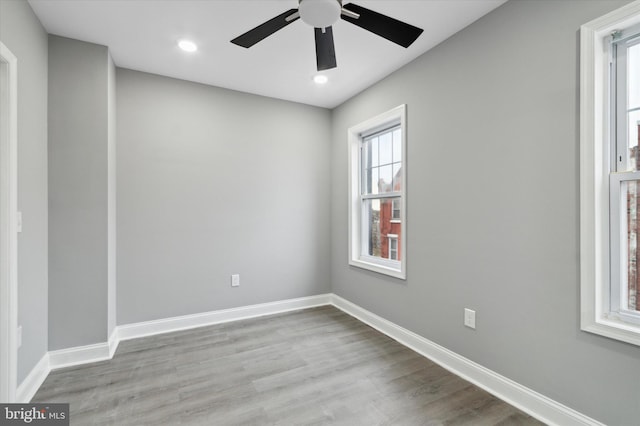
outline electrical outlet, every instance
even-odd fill
[[[475,319],[476,312],[473,310],[466,308],[464,310],[464,325],[470,328],[475,329],[476,327],[476,317]]]
[[[16,217],[16,232],[21,233],[22,231],[23,225],[22,216],[22,212],[18,211]]]
[[[17,342],[17,348],[20,348],[22,345],[22,326],[18,326],[16,335],[17,334],[16,338]]]
[[[240,278],[239,274],[233,274],[231,277],[231,285],[232,287],[236,287],[240,285]]]

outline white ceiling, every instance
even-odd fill
[[[355,0],[354,3],[409,23],[426,30],[407,50],[341,19],[333,27],[338,68],[324,72],[330,81],[321,87],[312,82],[316,73],[315,49],[313,29],[300,20],[293,23],[249,49],[233,45],[230,40],[286,10],[297,7],[298,0],[28,0],[48,33],[109,46],[116,66],[282,99],[329,108],[333,108],[393,72],[500,5],[507,0]],[[197,52],[189,54],[177,48],[177,39],[192,39],[200,47]]]

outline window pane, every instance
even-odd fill
[[[400,129],[396,129],[393,133],[393,162],[401,162],[402,160],[402,148],[401,131]]]
[[[379,194],[380,176],[380,168],[375,167],[377,168],[365,169],[363,173],[362,192],[364,194]]]
[[[626,49],[627,68],[626,71],[626,94],[620,94],[619,96],[626,101],[626,118],[625,116],[627,129],[619,129],[620,132],[619,136],[623,138],[626,133],[626,145],[628,149],[629,156],[627,166],[627,170],[635,171],[640,169],[639,135],[638,129],[640,122],[640,44],[636,44]]]
[[[637,44],[629,48],[627,55],[628,71],[627,75],[629,76],[628,87],[629,92],[628,95],[628,101],[629,109],[632,109],[640,107],[640,44]]]
[[[393,191],[401,191],[402,189],[401,168],[401,163],[397,163],[393,165]]]
[[[379,135],[379,160],[381,165],[389,164],[393,162],[392,152],[393,150],[392,140],[392,136],[391,131],[383,134]]]
[[[372,200],[365,200],[363,203],[364,216],[367,220],[365,243],[363,247],[363,254],[381,258],[399,260],[401,259],[400,246],[399,241],[402,237],[402,224],[397,221],[393,221],[393,199],[376,199]],[[391,243],[389,242],[395,238],[395,243]],[[394,247],[389,244],[396,244]],[[390,253],[394,256],[390,258]]]
[[[629,162],[630,170],[640,170],[640,158],[639,145],[640,137],[639,133],[640,125],[640,110],[628,113],[628,143],[630,155],[630,160]]]
[[[393,192],[393,169],[391,165],[390,165],[380,167],[380,178],[378,182],[379,192],[382,193]]]
[[[371,168],[378,166],[378,138],[374,137],[364,141],[362,145],[362,155],[363,153],[362,161],[362,165],[363,169]]]
[[[401,129],[398,128],[385,131],[374,136],[369,137],[362,142],[362,194],[371,194],[386,193],[401,190],[402,183],[399,178],[402,165],[401,161],[402,157],[402,150]]]
[[[626,208],[626,245],[625,249],[626,253],[627,275],[627,285],[622,290],[622,305],[627,304],[627,309],[632,310],[640,310],[640,297],[638,297],[638,291],[640,290],[638,268],[640,261],[640,250],[638,250],[638,241],[640,202],[640,182],[636,181],[624,182],[622,186],[622,194],[626,196],[627,203]]]
[[[378,194],[379,168],[373,168],[367,173],[366,177],[365,194]]]
[[[366,200],[364,203],[364,217],[369,219],[368,220],[366,232],[366,244],[362,246],[363,254],[377,257],[381,257],[381,246],[380,219],[380,204],[379,200]]]
[[[379,165],[378,150],[378,139],[379,138],[375,137],[370,140],[371,162],[371,166],[375,167]]]

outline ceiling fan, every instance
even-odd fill
[[[318,71],[328,70],[337,67],[332,29],[332,25],[340,18],[406,48],[410,46],[424,30],[414,26],[352,3],[343,5],[341,0],[299,0],[299,8],[288,10],[230,41],[236,45],[248,48],[271,35],[300,18],[315,29],[316,58]]]

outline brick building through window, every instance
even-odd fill
[[[636,181],[631,181],[628,185],[626,213],[627,223],[627,234],[628,274],[627,278],[628,286],[628,309],[640,311],[640,276],[638,272],[638,265],[640,265],[640,250],[638,246],[638,234],[640,230],[639,221],[640,223],[640,182]],[[640,163],[640,121],[638,124],[638,140],[636,145],[631,148],[631,153],[632,169],[636,170]]]
[[[380,243],[381,251],[380,256],[387,259],[402,260],[401,244],[402,234],[401,212],[400,198],[388,198],[381,201],[380,206],[380,222],[379,226],[380,232]],[[385,188],[391,184],[386,183],[381,179],[378,184],[380,193],[387,192],[400,191],[402,186],[401,171],[401,167],[393,178],[393,189]]]

